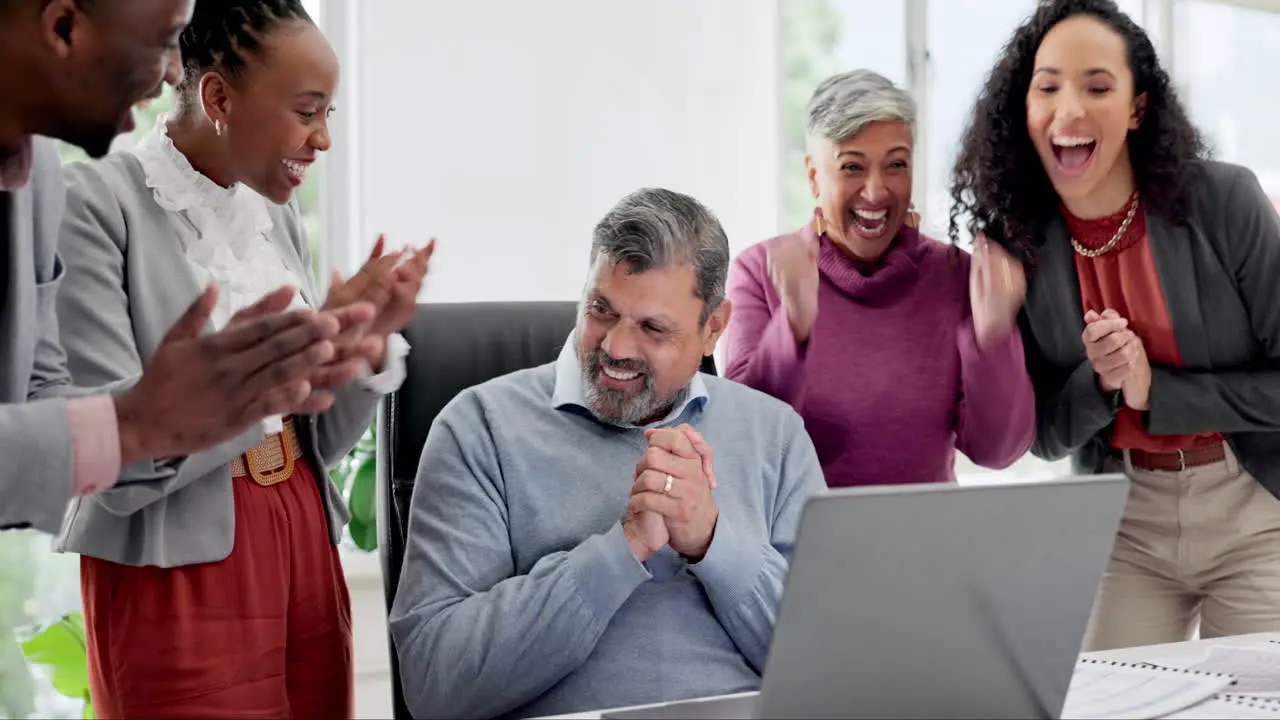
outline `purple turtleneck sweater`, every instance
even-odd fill
[[[970,256],[905,227],[880,265],[866,276],[827,239],[821,238],[819,310],[813,332],[803,347],[797,344],[767,270],[767,248],[800,233],[812,240],[812,227],[754,245],[737,258],[730,272],[728,293],[734,312],[724,337],[726,376],[788,402],[799,412],[816,447],[829,487],[953,481],[955,449],[987,468],[1006,468],[1030,448],[1034,433],[1034,396],[1024,363],[1022,343],[1016,327],[1004,341],[983,351],[978,348],[971,318],[968,288]]]

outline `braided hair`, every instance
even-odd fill
[[[215,71],[232,80],[243,74],[247,56],[261,53],[267,36],[281,24],[292,21],[314,22],[307,12],[301,0],[197,0],[189,23],[182,33],[179,42],[185,76],[177,88],[179,98],[190,99],[197,93],[200,79],[206,72]]]

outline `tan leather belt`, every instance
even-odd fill
[[[232,461],[231,466],[233,478],[248,477],[261,486],[270,486],[287,480],[292,476],[296,461],[302,457],[302,450],[294,422],[292,418],[286,418],[283,423],[283,429],[280,433],[267,436],[261,444]]]
[[[1178,472],[1191,468],[1220,462],[1226,460],[1226,450],[1223,442],[1209,446],[1171,452],[1157,453],[1134,449],[1128,450],[1131,465],[1137,469],[1145,471]],[[1124,451],[1115,451],[1122,457]]]

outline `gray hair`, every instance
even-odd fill
[[[590,259],[592,267],[602,255],[612,264],[625,262],[633,272],[640,273],[653,269],[692,264],[696,276],[695,295],[704,302],[700,323],[705,323],[711,314],[724,301],[730,256],[727,237],[718,219],[709,209],[690,196],[659,188],[644,188],[629,194],[616,204],[594,228]]]
[[[872,122],[881,121],[900,121],[908,127],[914,138],[916,125],[917,107],[910,95],[885,77],[871,70],[860,69],[834,75],[821,82],[815,90],[807,107],[807,141],[810,145],[818,138],[837,144],[846,142]]]

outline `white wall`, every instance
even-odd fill
[[[777,87],[775,2],[771,0],[538,0],[430,0],[423,2],[361,3],[359,63],[363,239],[385,231],[392,245],[441,238],[423,301],[448,301],[577,299],[585,274],[591,226],[624,194],[649,184],[693,194],[721,217],[735,254],[777,228]]]

